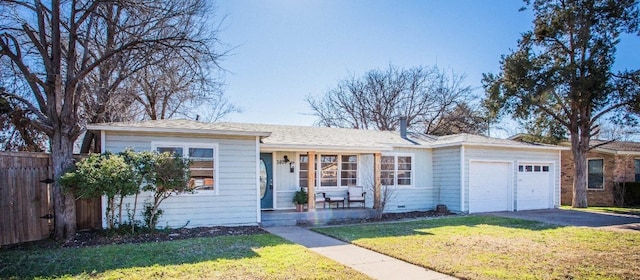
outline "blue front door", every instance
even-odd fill
[[[273,191],[272,168],[272,154],[268,153],[260,153],[260,183],[261,205],[261,209],[273,209]]]

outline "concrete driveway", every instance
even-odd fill
[[[556,209],[547,209],[545,210],[535,210],[512,212],[501,212],[485,213],[480,215],[490,215],[502,217],[515,218],[524,219],[565,226],[580,226],[598,228],[604,228],[628,230],[636,231],[640,232],[640,216],[629,215],[609,213],[592,212],[572,210]]]

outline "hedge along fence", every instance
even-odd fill
[[[618,206],[640,206],[640,182],[620,182],[615,184],[614,194],[615,204]]]
[[[53,208],[52,199],[50,195],[51,186],[40,181],[52,178],[53,169],[50,160],[50,155],[45,153],[11,152],[0,152],[0,245],[5,245],[39,240],[47,238],[53,229]],[[101,203],[99,199],[81,199],[76,201],[76,217],[78,229],[101,228]]]

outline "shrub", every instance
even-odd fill
[[[61,177],[61,182],[63,186],[73,189],[78,198],[87,197],[87,198],[96,197],[103,195],[107,197],[107,205],[105,213],[105,218],[110,229],[115,227],[122,222],[122,198],[139,192],[139,185],[135,178],[134,172],[122,156],[109,153],[103,154],[92,154],[88,157],[76,163],[74,170],[66,173]],[[116,204],[116,197],[120,198]]]

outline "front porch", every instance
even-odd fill
[[[265,210],[261,211],[261,226],[291,226],[299,224],[304,225],[322,225],[334,221],[349,219],[358,219],[373,218],[375,215],[375,209],[365,208],[318,208],[313,211],[296,212],[295,210]]]

